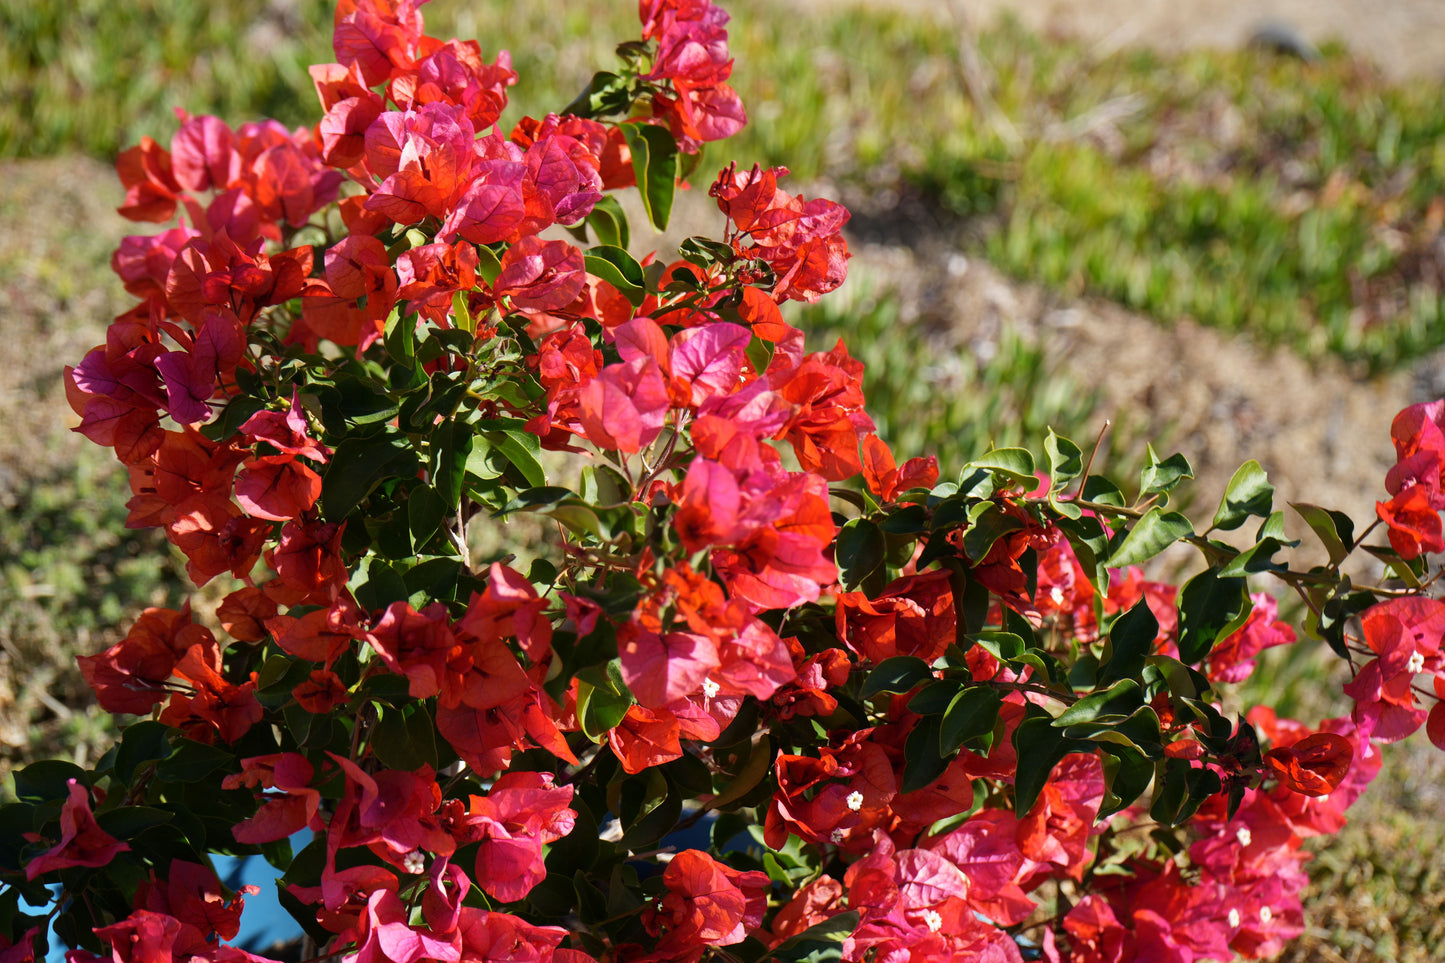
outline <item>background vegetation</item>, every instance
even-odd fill
[[[733,0],[732,49],[741,67],[734,78],[755,121],[738,140],[713,148],[707,163],[786,163],[799,181],[826,180],[857,209],[859,235],[886,240],[901,230],[938,239],[1066,296],[1097,294],[1153,315],[1163,325],[1184,317],[1316,359],[1340,358],[1364,371],[1397,370],[1445,342],[1441,308],[1445,279],[1445,120],[1439,83],[1393,86],[1336,47],[1314,65],[1253,50],[1168,57],[1136,51],[1101,58],[1083,44],[1040,37],[1007,23],[974,36],[993,102],[967,95],[958,32],[895,11],[834,7],[812,14],[804,43],[793,16],[763,0]],[[168,141],[177,107],[236,120],[273,116],[291,125],[315,121],[315,101],[304,67],[328,51],[331,0],[74,0],[0,0],[0,286],[7,366],[0,380],[0,528],[0,776],[22,760],[55,753],[92,760],[110,731],[72,670],[74,656],[110,644],[137,604],[177,604],[180,568],[156,536],[122,529],[128,486],[106,453],[67,433],[59,366],[79,360],[126,300],[107,268],[110,249],[126,229],[110,211],[119,195],[98,163],[145,135]],[[1038,443],[1046,424],[1084,444],[1093,437],[1095,390],[1052,369],[1039,345],[1005,330],[987,355],[973,354],[946,325],[914,324],[901,293],[878,281],[850,287],[799,316],[816,338],[843,338],[868,367],[869,408],[898,452],[934,451],[949,466],[993,443]],[[1416,772],[1376,789],[1350,831],[1317,863],[1314,929],[1287,960],[1423,960],[1442,941],[1440,793]],[[522,79],[504,123],[566,103],[635,26],[633,5],[437,0],[424,9],[433,33],[479,38],[486,56],[509,48]],[[1291,665],[1293,677],[1319,680],[1317,667]]]

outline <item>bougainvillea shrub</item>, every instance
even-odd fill
[[[1260,465],[1242,466],[1206,529],[1168,507],[1191,468],[1176,454],[1120,486],[1094,470],[1092,454],[1050,432],[1040,451],[996,449],[961,467],[896,455],[875,432],[848,345],[808,346],[779,304],[822,298],[846,279],[845,208],[789,190],[784,168],[704,167],[703,148],[746,124],[727,49],[727,15],[707,0],[642,0],[641,35],[562,112],[498,126],[515,76],[506,53],[425,35],[419,0],[340,0],[332,62],[312,67],[320,119],[302,130],[183,114],[168,146],[148,139],[119,157],[125,216],[162,227],[121,241],[112,264],[137,302],[64,377],[80,430],[129,468],[129,525],[162,529],[198,586],[228,585],[214,611],[148,608],[120,642],[81,661],[101,706],[136,718],[94,770],[41,761],[17,774],[14,803],[0,807],[0,963],[42,957],[52,923],[72,963],[261,960],[233,945],[248,894],[221,885],[211,854],[263,855],[280,870],[279,897],[321,957],[352,963],[579,961],[1180,961],[1268,957],[1301,931],[1302,840],[1335,831],[1381,766],[1378,747],[1422,728],[1445,745],[1445,605],[1433,598],[1429,555],[1442,551],[1445,401],[1402,411],[1378,520],[1360,534],[1341,512],[1294,504],[1329,562],[1302,570]],[[1293,721],[1266,705],[1224,711],[1266,648],[1325,643],[1354,668],[1337,718]],[[616,195],[635,190],[651,227],[666,225],[675,191],[694,175],[719,208],[714,233],[644,257]],[[539,515],[556,531],[555,561],[479,557],[473,534]],[[1144,565],[1176,543],[1192,549],[1193,564],[1176,584]],[[1375,583],[1341,572],[1359,550],[1374,555]]]

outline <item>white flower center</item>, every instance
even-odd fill
[[[840,828],[835,828],[830,835],[831,842],[835,844],[840,844],[844,841],[846,834],[844,830]]]
[[[1243,847],[1248,847],[1252,841],[1252,834],[1249,828],[1243,826],[1236,830],[1236,837],[1239,843]]]
[[[1423,670],[1425,661],[1423,654],[1416,650],[1414,650],[1407,663],[1407,670],[1412,673],[1418,673]]]
[[[1228,923],[1231,928],[1239,928],[1241,921],[1241,917],[1238,909],[1230,908],[1228,916]]]
[[[706,698],[710,699],[716,697],[720,691],[720,685],[710,678],[704,678],[702,685],[702,690]]]
[[[419,874],[425,871],[425,857],[419,849],[415,849],[403,855],[402,860],[404,869],[411,874]]]
[[[939,932],[942,927],[942,919],[939,913],[931,909],[926,909],[923,913],[923,918],[925,923],[930,931],[935,933]]]
[[[848,795],[845,800],[848,807],[851,811],[857,812],[862,808],[864,801],[864,797],[862,793],[855,790]]]
[[[1062,587],[1057,584],[1050,589],[1050,597],[1056,605],[1060,605],[1064,602],[1065,596]]]
[[[1259,912],[1259,915],[1261,922],[1267,924],[1272,920],[1273,914],[1271,908],[1268,906],[1262,906]]]

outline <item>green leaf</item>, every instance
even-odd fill
[[[420,484],[410,489],[407,495],[408,528],[415,551],[421,551],[440,529],[447,512],[447,507],[440,496],[428,486]]]
[[[1235,530],[1250,516],[1268,517],[1272,513],[1273,486],[1269,484],[1265,473],[1257,461],[1251,460],[1246,462],[1237,469],[1230,481],[1213,520],[1213,528],[1224,530]]]
[[[1055,493],[1083,471],[1082,450],[1070,439],[1057,435],[1050,426],[1045,441],[1045,451],[1050,465],[1051,492]]]
[[[840,570],[840,579],[844,587],[850,590],[883,566],[886,553],[886,544],[883,534],[875,523],[866,518],[855,518],[846,523],[839,532],[834,546],[835,560]]]
[[[909,700],[908,707],[909,711],[919,715],[942,715],[950,705],[963,683],[956,679],[938,679],[927,684]]]
[[[653,124],[638,122],[619,124],[630,150],[637,184],[644,208],[650,223],[659,231],[666,230],[670,217],[678,172],[678,150],[675,140],[667,129]]]
[[[325,471],[320,502],[323,514],[328,520],[339,521],[347,517],[385,478],[416,475],[417,455],[405,437],[391,429],[379,435],[346,438],[338,445]]]
[[[989,685],[972,685],[964,688],[954,697],[943,716],[940,732],[940,744],[943,752],[951,755],[964,745],[972,743],[971,747],[986,750],[988,746],[980,746],[976,743],[986,738],[991,745],[994,729],[1002,703],[1002,695]]]
[[[612,195],[605,195],[597,201],[586,220],[599,244],[625,249],[630,246],[630,232],[627,217],[619,201]]]
[[[587,271],[612,285],[635,306],[640,306],[647,295],[642,267],[627,251],[620,247],[603,244],[590,248],[583,257]]]
[[[1155,763],[1142,753],[1124,747],[1105,743],[1100,746],[1105,782],[1105,791],[1100,810],[1100,818],[1106,818],[1134,803],[1149,786],[1155,775]]]
[[[1325,547],[1332,565],[1338,565],[1350,554],[1349,546],[1354,542],[1354,528],[1352,520],[1342,512],[1323,508],[1309,503],[1298,502],[1289,504],[1307,523]]]
[[[1024,491],[1032,491],[1038,488],[1039,480],[1035,473],[1035,465],[1032,453],[1022,448],[996,448],[965,466],[964,475],[973,470],[982,470],[1005,476]]]
[[[607,733],[621,723],[628,710],[635,700],[625,686],[618,692],[607,686],[598,686],[578,681],[577,716],[583,732],[592,741],[600,743],[606,741]]]
[[[129,840],[150,827],[170,822],[175,818],[173,813],[157,808],[142,806],[123,806],[97,815],[97,823],[108,833],[120,840]]]
[[[1425,558],[1423,554],[1409,560],[1400,555],[1393,547],[1364,545],[1363,549],[1387,565],[1395,577],[1404,583],[1407,588],[1418,591],[1422,586],[1422,578],[1425,572]]]
[[[857,928],[860,917],[859,910],[850,910],[830,917],[779,943],[768,956],[784,963],[829,963],[842,959],[843,943]]]
[[[1100,665],[1098,683],[1105,685],[1124,678],[1137,678],[1143,670],[1146,658],[1152,651],[1158,632],[1158,622],[1146,601],[1141,599],[1131,609],[1117,617],[1112,626]]]
[[[425,763],[435,768],[438,761],[434,726],[431,715],[421,703],[412,702],[403,708],[379,708],[379,719],[370,736],[370,747],[385,767],[400,771],[410,771]]]
[[[467,465],[473,442],[473,435],[470,426],[458,419],[449,419],[434,427],[428,439],[429,468],[431,475],[431,484],[449,512],[455,510],[459,504]]]
[[[679,247],[679,253],[682,259],[706,270],[716,263],[721,262],[725,264],[730,263],[737,255],[730,245],[701,236],[693,236],[685,239]]]
[[[538,458],[540,451],[540,441],[536,436],[524,430],[515,420],[506,422],[481,420],[475,423],[475,427],[484,431],[489,444],[497,451],[514,467],[524,483],[532,487],[546,485],[546,474]]]
[[[1070,706],[1053,721],[1053,726],[1060,727],[1089,722],[1105,717],[1130,715],[1144,704],[1143,693],[1138,682],[1131,678],[1123,678],[1102,690],[1087,695]]]
[[[950,759],[943,751],[940,737],[942,717],[929,715],[923,718],[916,724],[906,739],[904,751],[905,763],[900,791],[906,793],[921,789],[933,782],[947,769]]]
[[[745,799],[763,780],[772,769],[774,761],[774,752],[770,737],[765,732],[760,738],[756,745],[745,749],[746,754],[744,764],[735,777],[707,804],[707,808],[713,810],[726,810],[727,807]]]
[[[153,720],[140,720],[126,728],[122,734],[114,765],[115,776],[122,783],[129,783],[138,767],[146,763],[163,759],[171,753],[170,735],[172,730],[164,724]]]
[[[205,779],[217,770],[230,765],[234,762],[234,755],[225,749],[188,739],[182,739],[176,745],[175,751],[167,758],[158,763],[156,775],[162,782],[195,783]]]
[[[1152,446],[1146,446],[1148,463],[1141,472],[1140,485],[1141,498],[1156,495],[1166,496],[1184,480],[1194,478],[1194,472],[1186,457],[1181,453],[1176,453],[1160,462]]]
[[[1240,577],[1270,571],[1281,571],[1287,566],[1273,561],[1273,556],[1279,552],[1284,546],[1280,539],[1269,537],[1262,540],[1232,558],[1219,569],[1220,577]]]
[[[911,690],[923,682],[933,678],[933,671],[929,665],[920,658],[912,656],[897,656],[885,660],[876,666],[862,685],[859,698],[866,699],[881,693],[903,693]]]
[[[607,115],[625,113],[631,104],[627,78],[614,72],[596,72],[588,85],[574,100],[563,109],[562,114],[590,118]]]
[[[969,636],[970,640],[1000,661],[1011,662],[1019,658],[1027,648],[1024,639],[1016,633],[992,630],[979,632]]]
[[[90,777],[80,766],[61,760],[40,760],[16,772],[13,776],[15,797],[22,801],[40,803],[56,800],[65,800],[68,796],[68,781],[75,778],[82,787],[90,787]]]
[[[1015,811],[1021,817],[1031,809],[1055,765],[1068,753],[1082,749],[1086,751],[1093,747],[1088,743],[1078,743],[1065,737],[1046,710],[1031,703],[1026,708],[1026,717],[1015,729],[1013,740],[1017,755],[1017,764],[1015,784]]]
[[[969,559],[976,563],[985,558],[995,542],[1004,535],[1024,527],[1024,521],[1011,514],[1006,514],[994,501],[977,502],[968,512],[969,525],[964,534],[963,543],[964,550]]]
[[[415,346],[416,316],[408,314],[403,314],[402,305],[398,304],[391,311],[386,319],[383,336],[383,344],[389,357],[397,364],[407,368],[416,368]]]
[[[494,284],[501,271],[500,261],[496,253],[489,247],[485,245],[476,245],[475,248],[478,254],[479,262],[476,269],[489,286]]]
[[[1217,643],[1241,627],[1247,620],[1252,608],[1245,579],[1238,577],[1221,577],[1217,569],[1209,569],[1196,575],[1185,584],[1179,594],[1178,605],[1180,613],[1178,635],[1180,662],[1194,664],[1205,658]]]
[[[1152,508],[1134,524],[1107,562],[1110,567],[1120,568],[1140,564],[1157,555],[1177,541],[1194,533],[1193,526],[1187,518],[1179,513],[1165,512],[1157,506]]]

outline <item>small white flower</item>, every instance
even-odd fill
[[[1267,924],[1272,920],[1273,914],[1271,908],[1268,906],[1262,906],[1259,912],[1259,916],[1262,923]]]
[[[710,678],[704,678],[702,685],[702,690],[706,698],[710,699],[716,697],[720,691],[720,685]]]
[[[940,914],[934,910],[926,908],[923,912],[923,918],[925,923],[930,931],[935,933],[939,932],[942,927],[942,919]]]
[[[840,828],[835,828],[830,835],[830,839],[833,844],[840,844],[844,841],[846,834],[844,830]]]
[[[845,800],[848,807],[851,811],[857,812],[862,808],[864,801],[864,797],[861,792],[855,790],[848,795]]]
[[[1064,602],[1065,596],[1062,586],[1056,585],[1050,589],[1050,597],[1055,605],[1060,605]]]
[[[1407,668],[1410,673],[1418,673],[1423,670],[1425,661],[1423,654],[1416,650],[1414,650],[1407,663]]]
[[[1247,848],[1251,844],[1252,838],[1252,833],[1248,827],[1242,826],[1236,830],[1236,837],[1240,845]]]
[[[1228,916],[1228,923],[1231,928],[1238,928],[1241,923],[1241,916],[1237,908],[1230,908]]]
[[[419,849],[415,849],[405,854],[402,858],[403,866],[406,871],[411,874],[419,874],[425,871],[425,857]]]

